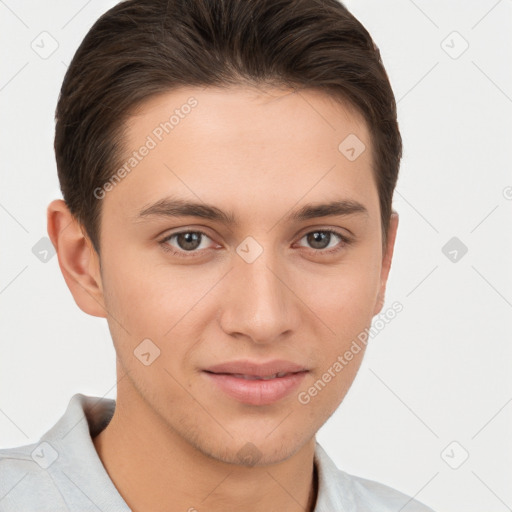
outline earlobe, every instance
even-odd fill
[[[379,291],[373,315],[377,315],[381,311],[385,301],[385,295],[387,282],[391,265],[398,226],[399,218],[397,211],[392,211],[389,224],[387,242],[386,250],[383,254],[381,272],[381,279]]]
[[[104,300],[99,263],[99,258],[90,241],[80,224],[72,214],[63,200],[59,199],[51,202],[47,209],[47,226],[48,234],[57,253],[60,268],[67,285],[71,292],[77,305],[85,312],[93,316],[103,317],[107,316]]]

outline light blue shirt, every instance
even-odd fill
[[[90,396],[78,393],[72,397],[64,414],[53,427],[42,436],[38,443],[0,450],[0,512],[130,512],[129,508],[117,490],[105,469],[95,449],[92,439],[107,426],[114,412],[115,400]],[[339,470],[317,441],[315,452],[315,463],[317,467],[319,480],[317,503],[313,512],[433,512],[430,508],[387,486],[373,481],[354,476]]]

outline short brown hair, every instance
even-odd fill
[[[355,107],[365,118],[371,137],[373,171],[379,196],[383,242],[385,246],[402,151],[402,142],[397,120],[395,99],[377,47],[363,25],[338,0],[126,0],[118,4],[101,16],[88,32],[70,63],[63,82],[56,110],[55,152],[59,180],[64,199],[71,212],[84,228],[98,254],[101,202],[93,192],[110,179],[120,165],[123,150],[125,123],[135,108],[153,95],[188,86],[266,85],[296,89],[314,89]]]

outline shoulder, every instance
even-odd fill
[[[103,399],[78,393],[72,396],[64,413],[52,427],[36,442],[26,445],[0,449],[0,512],[18,512],[23,511],[54,512],[89,509],[92,494],[96,499],[99,494],[101,499],[122,502],[115,494],[115,486],[109,484],[109,479],[95,450],[91,436],[100,430],[111,418],[116,401]]]
[[[370,480],[346,473],[342,472],[351,489],[358,506],[357,510],[369,510],[383,512],[395,512],[398,510],[405,512],[434,512],[432,509],[411,497],[395,489],[376,481]]]
[[[319,494],[315,512],[332,512],[332,510],[342,510],[348,512],[359,512],[363,511],[382,512],[434,512],[433,510],[411,497],[395,489],[381,483],[350,474],[339,469],[319,444],[317,443],[316,447],[315,458],[317,465],[319,480]]]
[[[11,448],[0,449],[0,512],[11,512],[31,509],[37,502],[40,512],[68,510],[64,501],[50,474],[45,468],[50,462],[53,455],[51,444],[39,442]]]

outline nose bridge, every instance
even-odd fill
[[[223,305],[222,326],[225,331],[230,334],[238,333],[250,337],[253,341],[261,343],[271,342],[284,333],[296,329],[297,314],[292,292],[285,286],[286,278],[283,274],[283,267],[278,260],[278,255],[269,247],[265,247],[249,237],[237,247],[234,263],[234,269],[231,273],[228,286],[229,290],[227,298]]]

